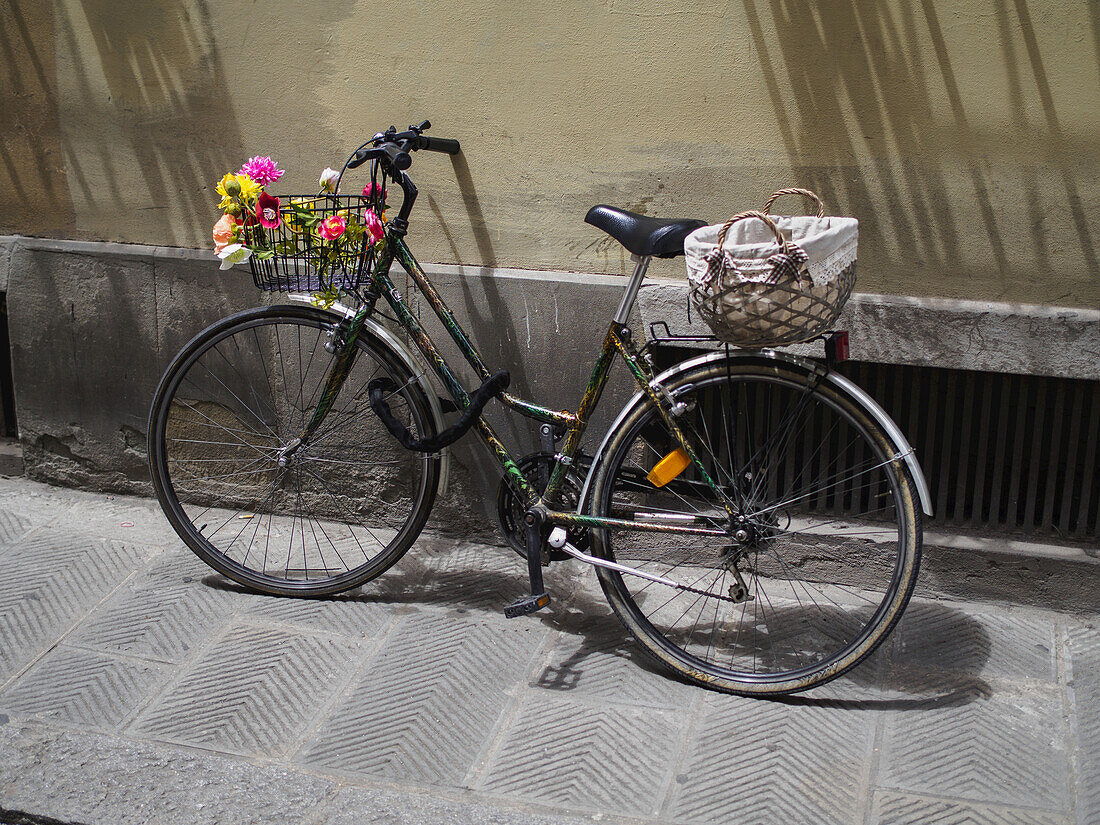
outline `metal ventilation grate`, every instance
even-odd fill
[[[848,362],[837,369],[872,395],[892,416],[915,449],[931,490],[935,513],[928,526],[987,529],[1039,537],[1087,541],[1098,539],[1100,514],[1100,382],[924,367]],[[664,346],[659,349],[662,366],[668,366],[693,352]],[[793,455],[815,456],[814,444],[805,443]],[[829,504],[843,513],[847,504],[838,500]],[[835,456],[836,446],[825,446]]]
[[[1100,382],[919,367],[860,363],[843,364],[840,370],[874,396],[895,419],[916,450],[933,494],[936,524],[969,527],[985,527],[1079,540],[1096,539],[1100,512]]]

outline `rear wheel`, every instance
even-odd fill
[[[305,443],[296,443],[319,405],[334,358],[326,348],[341,318],[311,307],[281,306],[253,309],[220,321],[196,337],[173,361],[162,380],[149,417],[150,466],[155,490],[165,513],[184,542],[211,567],[248,587],[278,595],[321,596],[352,588],[374,578],[399,559],[419,534],[433,503],[439,479],[439,458],[407,451],[395,441],[369,407],[366,386],[375,377],[388,377],[398,388],[388,400],[394,413],[418,438],[435,434],[426,398],[405,366],[389,347],[366,331],[359,338],[352,368],[321,425]]]
[[[669,532],[592,529],[593,554],[678,583],[679,588],[598,567],[599,578],[612,607],[646,651],[691,681],[726,691],[751,694],[789,693],[821,684],[854,667],[882,641],[899,618],[914,588],[919,564],[921,529],[913,482],[896,446],[863,407],[846,393],[794,364],[727,361],[705,364],[669,381],[668,390],[687,408],[677,421],[724,495],[718,497],[694,464],[664,487],[655,487],[645,476],[677,444],[655,405],[641,404],[627,416],[610,440],[594,482],[593,514],[660,524]],[[677,525],[721,531],[718,535],[678,534]]]

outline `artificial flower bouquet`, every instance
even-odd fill
[[[385,191],[381,184],[371,183],[357,196],[337,195],[340,174],[327,167],[319,179],[321,195],[277,198],[266,190],[285,173],[268,157],[252,157],[235,173],[226,174],[216,186],[223,214],[213,228],[214,246],[223,270],[248,261],[258,286],[267,290],[315,292],[320,302],[330,305],[343,289],[354,289],[367,260],[384,236]]]

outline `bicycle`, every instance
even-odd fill
[[[685,342],[651,328],[649,339],[638,345],[627,322],[651,258],[682,255],[684,238],[703,221],[657,219],[605,206],[592,207],[585,219],[624,245],[635,262],[576,412],[561,412],[509,394],[507,372],[491,372],[405,243],[417,190],[407,171],[417,150],[458,154],[459,142],[426,136],[427,122],[403,132],[380,132],[352,153],[340,174],[370,161],[372,186],[396,184],[404,196],[397,216],[386,223],[384,241],[342,282],[349,304],[309,305],[317,274],[253,262],[257,284],[286,292],[294,304],[253,308],[227,317],[201,332],[174,358],[158,387],[149,418],[149,451],[153,486],[169,520],[188,547],[215,570],[253,590],[280,595],[320,598],[373,580],[401,558],[421,532],[446,473],[450,443],[472,428],[501,467],[500,520],[508,541],[526,560],[531,593],[504,609],[510,618],[548,606],[542,567],[570,559],[591,564],[614,611],[645,652],[683,679],[722,691],[756,695],[791,693],[819,685],[857,666],[884,639],[901,616],[916,583],[922,540],[922,512],[931,513],[928,489],[913,451],[895,424],[869,396],[826,363],[772,350],[748,351],[719,346],[658,371],[654,354]],[[472,392],[464,388],[388,274],[397,260],[483,383]],[[639,386],[593,454],[582,453],[579,445],[617,354]],[[541,450],[516,460],[481,413],[494,397],[514,413],[540,422]],[[434,375],[454,401],[447,411],[428,376]],[[388,318],[409,335],[414,351],[378,319]]]

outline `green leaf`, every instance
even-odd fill
[[[313,293],[311,297],[311,302],[316,306],[326,309],[330,308],[340,297],[340,289],[334,285],[330,284],[323,291],[319,292]]]
[[[307,228],[311,229],[321,222],[322,218],[319,217],[310,210],[306,209],[299,205],[291,203],[290,208],[294,215],[295,221],[299,223]]]

